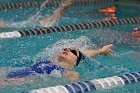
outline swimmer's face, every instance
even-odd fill
[[[58,60],[59,62],[63,62],[71,66],[74,66],[75,65],[77,61],[77,57],[69,50],[71,49],[66,48],[66,49],[61,51],[59,55]]]

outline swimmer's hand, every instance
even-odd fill
[[[74,71],[66,71],[65,73],[65,77],[73,81],[77,81],[80,77],[79,73]]]
[[[104,48],[99,49],[99,54],[108,55],[113,55],[114,53],[113,49],[112,51],[113,45],[114,44],[110,44],[103,47]]]

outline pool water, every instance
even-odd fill
[[[63,48],[68,47],[76,47],[81,50],[90,49],[96,49],[110,43],[114,43],[114,47],[115,55],[113,56],[103,56],[101,55],[94,58],[87,59],[88,62],[82,63],[80,65],[76,70],[80,73],[81,77],[79,81],[82,81],[94,79],[107,77],[116,75],[120,75],[129,72],[135,72],[139,71],[140,65],[140,43],[130,38],[129,37],[134,27],[138,26],[140,24],[132,25],[118,26],[107,28],[102,28],[83,30],[79,31],[61,32],[53,33],[45,35],[37,36],[24,37],[20,38],[6,39],[0,39],[0,64],[1,70],[0,68],[1,73],[4,73],[8,71],[18,69],[29,66],[34,63],[32,61],[47,59],[51,59],[53,55]],[[74,6],[69,9],[64,15],[58,25],[73,24],[84,22],[99,21],[105,17],[105,14],[97,13],[97,10],[109,6],[113,6],[117,4],[109,4],[100,6],[99,5],[87,6],[81,5],[83,6]],[[30,80],[27,82],[16,84],[12,83],[11,85],[4,87],[0,87],[0,93],[19,93],[23,91],[31,90],[37,88],[59,85],[63,85],[72,82],[64,78],[58,78],[46,75],[39,75]],[[32,8],[26,8],[22,9],[1,10],[0,13],[1,20],[13,22],[21,22],[27,20],[35,14],[40,9]],[[140,84],[138,83],[133,85],[128,85],[108,90],[103,90],[91,92],[89,93],[138,93],[140,90]],[[122,9],[119,8],[116,14],[119,18],[134,17],[140,15],[139,10],[129,9],[126,8]],[[22,27],[19,26],[11,28],[0,28],[0,32],[14,31],[15,30],[31,29],[40,27],[32,22],[30,25],[25,25]],[[50,8],[44,8],[38,16],[43,16],[46,14],[51,14],[55,10],[55,6]],[[4,79],[3,74],[0,74],[0,79]]]

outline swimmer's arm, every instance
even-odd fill
[[[48,17],[49,16],[47,16],[42,19],[41,19],[40,23],[43,24],[47,24],[53,22],[58,22],[63,13],[70,7],[73,1],[74,0],[67,0],[63,3],[62,4],[59,8],[54,11],[53,15]],[[49,17],[49,21],[48,19]]]
[[[0,87],[13,86],[15,86],[19,84],[19,83],[23,83],[25,80],[22,78],[4,78],[6,79],[1,79],[0,82]]]
[[[99,49],[95,50],[86,50],[81,52],[90,57],[93,57],[97,55],[113,55],[114,53],[112,49],[111,49],[113,46],[113,44],[108,44],[110,45],[107,45]]]
[[[73,81],[79,80],[80,76],[78,72],[72,71],[65,71],[64,76],[69,79]]]
[[[11,78],[7,78],[7,81],[12,83],[13,84],[25,83],[23,84],[28,83],[34,82],[32,81],[36,79],[36,77],[29,76],[27,77],[19,77]]]
[[[52,17],[53,18],[59,20],[62,15],[71,5],[73,1],[74,0],[67,0],[63,3],[62,4],[57,10],[56,9]]]

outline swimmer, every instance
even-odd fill
[[[137,27],[133,29],[135,31],[132,32],[132,36],[135,40],[140,41],[140,26]]]
[[[58,22],[65,11],[72,5],[73,1],[74,0],[65,0],[65,2],[60,5],[58,9],[55,10],[52,16],[46,16],[42,18],[41,17],[38,21],[37,19],[37,23],[36,21],[35,23],[39,24],[39,26],[49,27],[52,26]],[[0,26],[1,28],[6,27],[12,27],[10,28],[17,26],[17,25],[28,24],[26,25],[34,23],[34,22],[28,22],[28,19],[27,21],[19,22],[12,23],[8,22],[0,21]]]
[[[102,9],[97,12],[102,13],[108,14],[107,15],[107,17],[102,20],[104,21],[108,21],[113,19],[117,19],[116,14],[115,16],[116,8],[117,7],[107,7],[109,8]]]
[[[116,15],[114,14],[116,13],[110,13],[112,14],[108,14],[106,18],[105,16],[104,20],[103,18],[102,21],[107,21],[117,19]]]
[[[21,69],[16,71],[12,71],[7,74],[6,77],[5,81],[10,81],[11,79],[14,80],[14,78],[17,82],[19,77],[20,78],[19,81],[24,81],[24,77],[32,77],[38,74],[47,74],[52,76],[56,76],[60,77],[63,76],[71,80],[78,80],[80,77],[79,73],[73,70],[73,68],[79,67],[78,66],[81,62],[82,60],[83,62],[86,56],[89,57],[94,57],[98,55],[112,55],[115,53],[112,50],[113,45],[112,44],[108,44],[110,45],[107,45],[99,49],[95,50],[91,50],[79,51],[78,49],[70,48],[66,48],[62,50],[61,51],[58,55],[57,59],[58,61],[59,62],[46,61],[48,60],[40,61],[38,62],[29,67]]]
[[[14,86],[18,84],[25,83],[30,83],[34,78],[40,74],[42,74],[57,77],[63,77],[61,76],[68,78],[70,80],[75,81],[79,79],[80,78],[80,74],[73,69],[79,66],[78,65],[82,62],[84,62],[84,59],[87,57],[94,57],[98,55],[113,55],[114,52],[112,50],[113,45],[111,44],[109,45],[107,45],[99,49],[95,50],[91,50],[79,51],[78,49],[68,48],[63,49],[60,53],[59,53],[57,58],[58,62],[54,62],[46,60],[39,61],[32,65],[28,67],[20,69],[15,71],[11,71],[6,74],[4,79],[0,79],[0,87],[10,86],[10,85]]]

